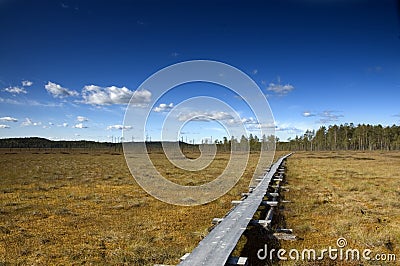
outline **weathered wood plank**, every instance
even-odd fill
[[[270,197],[279,197],[279,193],[275,192],[270,192],[272,193],[267,193],[267,196]]]
[[[292,234],[282,233],[274,233],[273,236],[277,238],[279,240],[291,240],[289,241],[297,240],[296,236]]]
[[[181,262],[185,260],[186,260],[186,258],[191,254],[189,253],[185,253],[180,259]]]
[[[218,223],[222,222],[223,218],[213,218],[212,223],[213,224],[220,224]]]
[[[229,257],[228,261],[226,262],[225,266],[244,266],[248,265],[248,261],[247,257]]]
[[[240,200],[234,200],[230,202],[232,203],[230,204],[234,205],[238,205],[244,201]]]
[[[267,226],[271,224],[271,220],[251,220],[249,224],[250,225],[258,225]]]
[[[244,200],[239,204],[217,225],[179,265],[225,265],[232,252],[241,236],[246,229],[248,225],[261,203],[266,193],[272,179],[284,160],[292,154],[288,154],[288,155],[281,157],[276,163],[272,165],[270,170],[258,185],[251,189],[252,193]]]

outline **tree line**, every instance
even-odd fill
[[[400,126],[395,125],[383,127],[382,125],[359,124],[355,126],[353,123],[347,124],[321,126],[317,131],[313,130],[308,130],[301,136],[297,136],[293,139],[289,139],[287,142],[279,142],[278,149],[282,150],[315,151],[353,150],[359,150],[363,151],[370,150],[400,150]]]
[[[258,150],[262,147],[266,150],[270,150],[274,148],[274,143],[276,143],[276,150],[303,151],[324,151],[347,150],[358,150],[362,151],[371,150],[400,150],[400,126],[394,125],[385,127],[381,125],[359,124],[355,126],[352,122],[338,125],[322,126],[317,130],[306,130],[304,134],[300,136],[296,136],[294,139],[290,138],[286,141],[282,141],[278,138],[274,136],[264,136],[260,139],[256,136],[250,134],[247,139],[244,135],[238,140],[232,137],[229,141],[225,136],[222,141],[216,139],[215,143],[221,146],[220,150],[228,150],[231,148],[236,149],[249,145],[251,151]]]
[[[272,135],[268,136],[263,135],[260,139],[257,135],[241,136],[239,140],[233,136],[231,138],[225,137],[221,140],[216,139],[213,144],[217,144],[218,151],[243,150],[250,149],[250,151],[269,150],[278,150],[301,151],[323,151],[346,150],[400,150],[400,126],[395,125],[383,127],[382,125],[358,124],[346,124],[322,126],[317,130],[308,130],[302,135],[286,141],[281,141],[277,137]],[[101,148],[122,150],[122,143],[97,142],[93,141],[53,141],[43,138],[32,137],[28,138],[14,138],[0,139],[0,148],[32,148],[47,149],[51,148],[68,149],[78,148],[85,149],[96,149]],[[147,148],[157,149],[162,147],[160,142],[146,142]],[[209,143],[195,144],[188,144],[180,141],[180,145],[196,148],[200,145],[209,145]]]
[[[242,135],[239,140],[233,136],[229,139],[225,137],[221,140],[217,139],[213,142],[217,145],[219,151],[228,151],[233,150],[238,151],[243,151],[247,150],[254,151],[260,151],[261,149],[266,150],[271,150],[275,149],[277,138],[272,135],[269,136],[263,135],[260,139],[257,135],[249,134],[249,137]]]
[[[112,143],[102,142],[104,143],[99,142],[82,140],[76,141],[53,141],[45,138],[33,137],[28,137],[26,138],[10,138],[0,139],[0,148],[7,148],[11,149],[15,148],[24,149],[50,149],[54,148],[59,149],[65,149],[65,150],[78,148],[81,149],[89,149],[110,148],[114,148],[122,145],[119,143]]]

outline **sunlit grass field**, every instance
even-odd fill
[[[0,262],[4,264],[38,265],[59,264],[130,265],[177,264],[181,256],[191,251],[208,232],[212,218],[224,216],[231,208],[231,200],[239,199],[242,192],[246,192],[258,159],[258,153],[252,154],[243,177],[231,191],[223,197],[206,205],[194,207],[181,207],[167,204],[153,198],[139,187],[131,175],[125,161],[123,154],[117,152],[99,151],[78,151],[64,152],[48,150],[44,151],[0,152]],[[189,174],[185,183],[193,184],[202,183],[221,173],[229,158],[229,154],[219,154],[211,165],[201,175]],[[155,153],[150,156],[163,174],[172,179],[180,171],[166,161],[165,156],[159,153]]]
[[[372,252],[370,258],[375,254],[396,254],[398,264],[400,260],[400,152],[298,152],[288,159],[287,164],[288,169],[287,180],[290,191],[285,193],[285,199],[293,202],[284,204],[283,214],[285,218],[287,228],[291,228],[300,240],[296,241],[282,241],[281,246],[288,251],[293,248],[300,250],[312,248],[318,250],[330,247],[337,248],[336,240],[343,236],[347,241],[347,245],[344,250],[348,248],[363,250],[369,248]],[[363,265],[386,265],[385,262],[371,262],[361,261]],[[342,261],[336,260],[336,264],[351,265],[350,261]],[[329,266],[335,262],[327,259],[324,264]],[[293,265],[294,261],[289,261],[286,265]],[[310,264],[304,262],[304,266]]]
[[[231,200],[239,200],[241,192],[246,192],[258,158],[258,153],[251,154],[250,161],[243,177],[231,191],[220,199],[205,205],[193,207],[181,207],[167,204],[153,198],[140,188],[130,174],[123,155],[119,152],[99,151],[78,151],[64,152],[47,150],[43,151],[0,151],[0,264],[11,265],[87,264],[100,265],[134,265],[177,264],[181,256],[191,251],[208,232],[212,218],[224,216],[231,208]],[[345,237],[352,248],[369,248],[375,252],[395,253],[399,255],[400,225],[400,152],[298,152],[287,160],[287,177],[289,189],[283,196],[293,203],[285,203],[282,212],[287,228],[292,228],[300,240],[281,242],[281,248],[321,248],[335,245],[337,237]],[[193,174],[180,181],[185,184],[202,183],[219,174],[228,162],[229,154],[218,154],[211,166],[199,176]],[[155,153],[150,156],[164,174],[173,179],[180,170],[170,165],[161,154]],[[256,254],[257,250],[245,251]],[[288,152],[279,152],[277,157]]]

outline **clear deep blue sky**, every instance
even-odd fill
[[[400,124],[400,21],[397,1],[346,1],[342,0],[254,1],[37,1],[16,1],[0,0],[0,137],[38,136],[54,139],[85,139],[107,141],[121,136],[121,127],[127,100],[147,77],[166,66],[187,60],[204,59],[220,61],[238,68],[250,76],[260,87],[267,97],[276,121],[277,136],[283,139],[303,134],[306,129],[316,129],[322,125],[346,123]],[[216,122],[200,122],[188,124],[187,137],[198,142],[207,137],[221,138],[224,134]],[[176,104],[195,93],[199,84],[195,84],[184,90],[178,90],[156,104]],[[170,107],[161,106],[158,112],[154,111],[155,121],[162,121]],[[249,119],[252,115],[242,111],[243,119]],[[141,99],[145,103],[151,95],[144,95]],[[242,108],[234,101],[230,101],[233,107]],[[135,125],[125,125],[131,130],[135,131]],[[220,98],[225,99],[221,91]]]

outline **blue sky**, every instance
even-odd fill
[[[213,60],[232,65],[250,76],[260,87],[267,98],[275,119],[277,137],[284,139],[302,134],[307,129],[316,129],[323,125],[346,123],[366,123],[387,125],[400,124],[400,31],[399,10],[396,1],[316,1],[312,0],[286,1],[40,1],[14,1],[2,0],[0,4],[0,120],[0,137],[14,137],[37,136],[53,139],[81,139],[111,141],[121,137],[121,128],[135,132],[135,125],[123,125],[126,105],[136,90],[150,75],[167,66],[189,60]],[[208,84],[187,84],[184,89],[176,89],[158,101],[152,112],[153,118],[148,135],[157,140],[157,130],[168,111],[186,99],[202,93],[227,102],[240,114],[243,121],[251,121],[252,115],[241,101],[227,100],[225,89]],[[193,121],[187,124],[181,137],[198,142],[206,138],[221,138],[225,133],[220,123],[212,121]],[[217,120],[227,114],[212,109],[212,103],[204,106],[205,115],[215,115]],[[139,105],[148,103],[152,96],[151,91],[142,91],[136,100]]]

